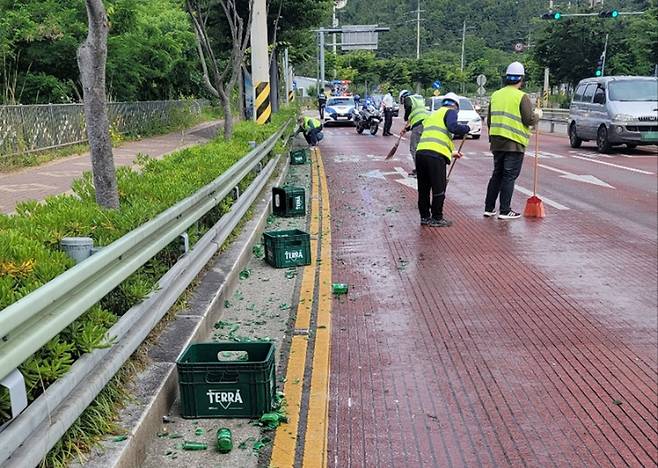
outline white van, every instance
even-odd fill
[[[579,82],[573,97],[570,108],[568,132],[571,146],[578,149],[583,141],[596,140],[598,152],[604,153],[609,152],[613,146],[625,144],[632,149],[639,145],[658,145],[658,77],[610,76],[611,77],[588,78]]]

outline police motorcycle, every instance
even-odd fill
[[[371,103],[366,103],[360,110],[354,109],[352,119],[355,125],[357,133],[362,134],[367,128],[371,135],[376,135],[380,124],[382,120],[381,112],[374,107]]]

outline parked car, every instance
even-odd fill
[[[352,117],[353,110],[355,109],[354,97],[330,97],[327,101],[325,109],[324,120],[325,124],[329,123],[346,122],[353,124]]]
[[[599,152],[604,153],[609,152],[613,146],[625,144],[632,149],[639,145],[651,145],[658,144],[658,77],[614,76],[590,78],[580,81],[573,96],[569,112],[569,124],[568,131],[571,147],[576,148],[580,147],[583,141],[595,140]]]
[[[468,125],[472,129],[469,133],[473,139],[479,139],[481,135],[482,125],[482,119],[469,99],[459,95],[459,101],[458,122],[461,124]],[[427,109],[431,112],[433,112],[441,107],[443,99],[443,96],[438,96],[427,99],[426,104]]]

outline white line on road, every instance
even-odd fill
[[[570,208],[544,196],[537,195],[542,201],[551,206],[559,210],[570,210]],[[533,192],[517,184],[515,185],[515,189],[522,193],[526,195],[532,196]]]
[[[653,175],[655,173],[639,169],[632,168],[611,163],[597,160],[586,157],[579,156],[575,155],[571,155],[571,157],[587,161],[594,163],[605,165],[633,172],[649,175]]]
[[[394,136],[396,137],[400,137],[400,135],[398,134],[393,133]],[[407,138],[403,137],[401,139],[405,141],[407,141]]]
[[[568,179],[600,186],[614,189],[616,188],[599,179],[591,175],[579,175],[571,173],[566,171],[542,164],[538,164],[538,166],[557,173],[561,174],[560,177]]]

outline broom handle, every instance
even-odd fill
[[[456,164],[457,160],[456,158],[452,163],[447,176],[447,182],[450,178],[450,176]],[[460,153],[464,144],[466,140],[466,135],[464,135],[462,142],[461,142],[457,152]]]
[[[533,196],[537,196],[536,195],[538,180],[538,171],[539,149],[539,133],[540,135],[539,126],[539,121],[537,121],[535,132],[535,163],[534,167],[533,188]],[[537,102],[538,107],[541,108],[541,102],[538,97]]]

